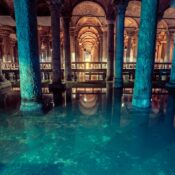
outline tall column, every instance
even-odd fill
[[[133,52],[134,62],[136,62],[137,55],[138,45],[138,35],[136,30],[134,37],[134,48]]]
[[[3,54],[2,43],[2,39],[0,37],[0,83],[4,81],[4,77],[2,73],[1,62],[2,64]]]
[[[61,85],[61,79],[62,75],[61,66],[60,46],[60,17],[61,5],[62,1],[60,0],[54,1],[56,0],[52,0],[48,1],[48,2],[50,6],[51,20],[52,42],[52,68],[53,78],[52,83],[55,85]]]
[[[79,61],[78,54],[78,41],[76,33],[74,36],[75,48],[75,62],[78,62]]]
[[[107,47],[108,49],[107,44],[107,31],[104,31],[103,34],[103,60],[101,61],[106,61],[107,57]]]
[[[170,31],[168,34],[167,32],[167,36],[166,34],[167,38],[166,51],[165,60],[166,62],[170,62],[170,54],[171,46],[172,34]]]
[[[20,83],[21,99],[21,103],[20,110],[24,112],[40,112],[42,107],[41,102],[41,79],[40,72],[39,55],[38,46],[37,27],[36,6],[36,1],[34,0],[16,0],[14,1],[15,9],[16,25],[17,31],[18,47],[20,74]]]
[[[65,17],[63,18],[64,28],[64,43],[65,59],[65,80],[67,81],[71,81],[72,79],[71,61],[70,46],[70,33],[69,29],[70,25],[70,19],[69,17]]]
[[[168,84],[167,85],[168,87],[172,87],[175,88],[175,35],[174,38],[174,44],[173,55],[171,69],[170,80]]]
[[[123,85],[123,65],[124,49],[124,23],[125,19],[126,3],[122,3],[117,6],[117,8],[116,29],[116,51],[115,68],[115,82],[114,87],[117,88],[121,88]]]
[[[15,61],[14,52],[16,41],[15,39],[11,38],[10,41],[10,52],[11,62],[14,63]]]
[[[100,49],[100,57],[99,61],[102,62],[103,58],[103,35],[104,34],[100,35],[100,43],[99,45]]]
[[[107,66],[107,81],[112,81],[114,76],[114,22],[112,21],[108,21],[108,51]]]
[[[130,34],[128,34],[128,40],[127,47],[126,58],[126,62],[130,62],[130,55],[131,57],[130,53],[131,54],[132,40],[132,35]]]
[[[134,86],[134,92],[132,101],[132,105],[139,108],[147,108],[151,106],[152,83],[152,75],[154,63],[155,51],[156,36],[157,22],[157,18],[158,0],[153,0],[155,1],[149,0],[142,0],[141,11],[141,20],[140,25],[138,51],[136,67],[136,74]]]

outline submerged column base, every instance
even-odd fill
[[[142,109],[147,109],[151,108],[151,100],[150,99],[146,99],[142,98],[144,99],[138,98],[140,99],[136,98],[133,98],[132,102],[132,106],[135,108]]]
[[[39,101],[30,100],[26,100],[22,99],[20,107],[20,111],[23,113],[29,114],[33,113],[31,114],[42,114],[43,112],[42,107],[42,103]]]

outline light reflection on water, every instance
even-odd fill
[[[152,103],[152,108],[151,112],[135,111],[129,108],[131,100],[131,95],[122,94],[121,90],[113,90],[109,84],[107,87],[106,94],[82,93],[76,93],[72,98],[72,90],[68,89],[65,96],[61,94],[54,94],[53,99],[49,96],[55,107],[43,116],[32,116],[22,117],[17,114],[9,115],[1,110],[0,127],[0,174],[3,175],[68,175],[173,175],[175,171],[174,163],[175,147],[175,130],[174,126],[175,104],[175,97],[161,94],[153,96]]]

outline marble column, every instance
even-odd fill
[[[171,46],[172,34],[173,33],[169,32],[166,34],[167,38],[166,51],[165,60],[166,62],[170,62],[170,54]]]
[[[62,1],[60,0],[57,1],[51,0],[47,3],[49,3],[51,16],[51,22],[52,40],[52,74],[53,72],[52,79],[52,83],[55,85],[61,85],[61,79],[62,75],[61,66],[60,46],[60,19],[61,5]]]
[[[0,82],[4,81],[4,77],[2,71],[1,62],[2,64],[3,55],[2,42],[1,37],[0,39]]]
[[[137,61],[136,66],[136,73],[134,87],[134,92],[132,101],[132,105],[138,108],[149,108],[151,105],[152,85],[152,75],[154,63],[155,53],[156,34],[157,24],[157,16],[158,4],[158,0],[153,0],[155,1],[149,0],[142,0],[141,11],[141,18],[139,34],[138,49]]]
[[[103,58],[103,35],[104,34],[100,35],[100,43],[99,48],[100,46],[100,57],[99,61],[102,62]]]
[[[107,47],[108,49],[107,44],[107,31],[104,31],[103,34],[103,60],[101,61],[106,61],[107,59]]]
[[[134,48],[133,52],[134,62],[136,62],[137,55],[138,47],[138,35],[136,30],[134,37]]]
[[[38,46],[37,27],[36,1],[34,0],[15,0],[14,3],[15,7],[16,27],[17,31],[18,47],[19,62],[20,72],[20,85],[21,99],[21,103],[20,110],[23,112],[41,112],[42,105],[41,104],[41,95],[42,97],[41,88],[41,77],[40,73],[39,54]]]
[[[15,61],[14,52],[16,41],[16,40],[11,38],[10,41],[10,52],[11,62],[14,63]]]
[[[126,62],[130,62],[130,58],[131,54],[130,56],[131,52],[132,42],[132,38],[131,34],[128,34],[128,40],[127,47],[126,58]]]
[[[65,59],[65,80],[67,81],[71,81],[72,79],[71,61],[70,45],[70,30],[69,32],[70,24],[70,19],[69,17],[65,17],[63,18],[64,34],[64,43]]]
[[[112,21],[108,21],[108,51],[107,66],[107,81],[113,81],[114,75],[114,22]]]
[[[169,82],[167,85],[168,87],[172,87],[175,88],[175,35],[174,38],[174,44],[173,55],[171,67],[170,81]]]
[[[124,29],[125,13],[127,4],[123,3],[117,6],[117,10],[116,27],[116,51],[115,68],[115,82],[114,87],[117,88],[121,88],[123,85],[123,65],[124,49]]]
[[[79,61],[78,54],[78,41],[76,33],[74,36],[75,48],[75,62],[78,62]]]

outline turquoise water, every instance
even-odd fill
[[[73,94],[71,99],[69,94],[64,102],[60,105],[55,107],[43,116],[21,116],[17,113],[13,114],[8,110],[1,110],[0,127],[0,174],[3,175],[175,175],[175,129],[174,125],[175,105],[175,101],[174,97],[166,95],[154,95],[152,100],[153,104],[152,110],[143,112],[132,109],[130,103],[131,99],[130,95],[121,94],[117,92],[108,91],[107,95],[105,94]],[[53,102],[50,103],[54,106]]]

